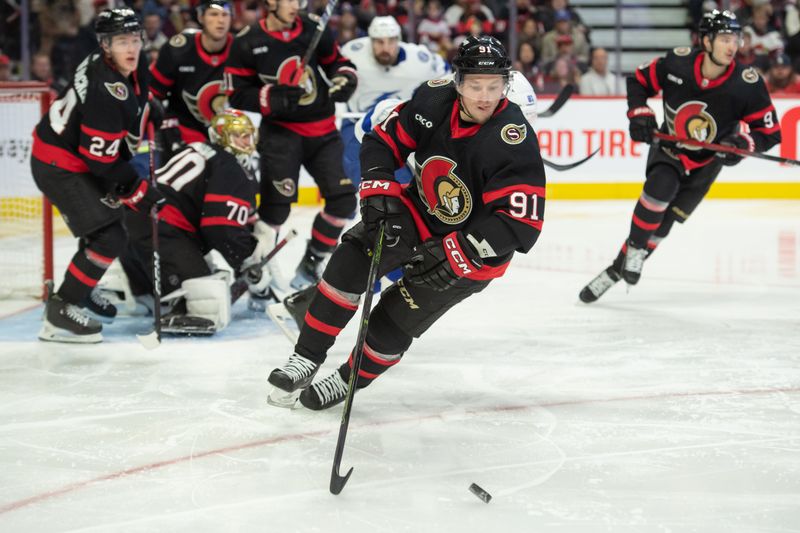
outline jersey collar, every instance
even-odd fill
[[[228,34],[226,44],[224,48],[221,52],[213,54],[208,53],[203,47],[201,37],[203,32],[197,32],[195,35],[195,43],[198,54],[203,61],[213,67],[223,66],[227,59],[233,39],[232,35]]]
[[[460,125],[459,114],[459,100],[458,97],[454,101],[451,113],[450,121],[452,137],[455,138],[463,138],[475,135],[480,129],[482,125],[480,124],[476,124],[467,127],[463,127]],[[508,104],[508,100],[504,97],[493,114],[492,117],[496,116],[506,108]]]
[[[701,52],[696,56],[694,66],[694,74],[697,85],[703,90],[714,88],[721,85],[730,78],[731,74],[732,74],[736,64],[735,60],[733,60],[724,73],[719,77],[713,80],[710,80],[703,77],[701,69],[703,59],[706,53],[707,52]]]
[[[260,21],[260,25],[263,31],[277,40],[284,42],[290,42],[299,36],[303,30],[303,23],[301,18],[297,16],[293,27],[287,30],[271,31],[267,29],[266,22],[266,17]]]

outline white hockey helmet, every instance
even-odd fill
[[[528,122],[533,125],[537,117],[537,99],[534,89],[526,78],[521,72],[512,70],[509,85],[509,90],[507,94],[508,99],[519,106]]]
[[[401,38],[401,27],[394,17],[390,16],[376,16],[373,19],[368,28],[368,36],[373,39],[386,38]]]

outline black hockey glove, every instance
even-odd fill
[[[654,111],[647,106],[641,106],[628,111],[627,115],[629,119],[629,132],[632,140],[649,144],[653,142],[653,132],[658,129],[658,125],[656,121]]]
[[[731,146],[750,151],[754,151],[754,141],[748,134],[742,133],[735,133],[727,136],[720,140],[720,144]],[[719,152],[715,154],[721,161],[724,166],[733,166],[739,163],[745,157],[736,154],[724,152]]]
[[[343,72],[338,72],[332,77],[331,82],[332,84],[329,89],[329,95],[332,101],[337,102],[344,102],[348,101],[355,91],[358,84],[357,76],[349,71],[345,71]]]
[[[483,263],[478,254],[466,240],[461,232],[454,232],[449,234],[442,239],[434,238],[428,240],[415,247],[406,270],[406,277],[411,284],[427,286],[438,292],[445,291],[457,283],[462,278],[483,268]]]
[[[282,85],[276,85],[266,86],[261,90],[266,92],[266,99],[268,103],[269,116],[285,116],[298,108],[299,100],[305,95],[305,91],[302,87],[289,85]]]
[[[131,188],[128,190],[118,188],[118,197],[121,203],[130,208],[137,211],[149,211],[152,206],[155,206],[157,211],[164,207],[165,199],[161,192],[150,185],[148,181],[144,180],[140,180],[133,184]]]
[[[401,186],[393,180],[385,179],[366,179],[361,182],[360,189],[360,211],[363,224],[369,238],[373,241],[379,225],[382,221],[386,221],[385,233],[387,240],[392,240],[399,236],[403,228],[404,215],[409,213],[399,196],[402,190]]]

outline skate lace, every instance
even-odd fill
[[[313,387],[318,396],[322,399],[322,405],[327,404],[344,396],[347,394],[347,385],[341,377],[338,371],[336,371],[329,377],[313,385]]]
[[[90,294],[90,298],[92,302],[101,308],[106,309],[112,305],[110,301],[98,291],[92,291]]]
[[[603,293],[616,283],[611,277],[610,277],[606,271],[603,271],[594,279],[589,283],[588,288],[596,297]]]
[[[286,366],[281,371],[296,382],[307,377],[316,369],[317,365],[313,362],[301,356],[294,354],[289,359]]]
[[[79,324],[84,327],[88,326],[90,318],[81,311],[79,307],[69,304],[65,308],[65,313],[70,320]]]
[[[643,263],[647,254],[647,250],[629,247],[625,259],[625,270],[638,273],[642,271]]]

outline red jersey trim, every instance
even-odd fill
[[[207,142],[208,140],[207,136],[201,132],[183,125],[179,123],[178,127],[182,139],[185,143],[189,144],[195,142]]]
[[[82,283],[90,287],[95,287],[99,280],[94,279],[90,277],[84,273],[76,266],[74,262],[71,262],[69,265],[68,270],[72,275]]]
[[[385,142],[392,151],[395,159],[395,161],[398,166],[402,165],[402,161],[400,153],[396,143],[392,137],[380,127],[378,127],[372,130],[375,133]]]
[[[166,205],[159,211],[159,219],[170,225],[189,232],[194,233],[197,231],[193,224],[188,221],[183,213],[177,208],[171,205]]]
[[[274,121],[273,123],[281,126],[287,129],[305,137],[319,137],[336,131],[335,118],[332,116],[321,120],[313,122],[292,122]]]
[[[226,217],[216,216],[218,217],[203,217],[200,223],[200,227],[219,226],[231,226],[240,228],[244,226],[233,220],[231,220]]]
[[[412,150],[416,150],[417,146],[415,141],[406,131],[403,127],[399,120],[396,123],[398,140]]]
[[[217,53],[208,53],[203,47],[201,37],[203,32],[197,32],[195,35],[195,44],[199,56],[204,62],[213,67],[223,66],[228,57],[233,39],[232,35],[228,33],[226,44],[222,51]]]
[[[318,60],[321,65],[327,65],[334,62],[340,55],[340,51],[338,43],[335,40],[333,44],[334,44],[332,53],[327,56],[323,57],[318,57]]]
[[[237,76],[244,77],[256,76],[256,70],[250,68],[228,67],[226,66],[224,70],[225,73]]]
[[[316,330],[328,335],[336,337],[340,333],[342,328],[338,328],[334,326],[325,323],[314,317],[307,310],[305,317],[305,324]]]
[[[661,91],[661,87],[659,83],[657,78],[656,65],[658,58],[651,60],[649,68],[649,76],[650,80],[653,90],[655,90],[656,94]]]
[[[512,194],[516,192],[521,192],[525,194],[531,195],[535,194],[541,198],[546,198],[546,188],[521,184],[519,185],[513,185],[496,190],[483,193],[482,198],[484,204],[488,204],[498,199]]]
[[[85,125],[81,124],[80,128],[82,132],[91,137],[99,137],[107,141],[113,141],[121,139],[127,135],[127,131],[123,131],[116,133],[112,133],[99,130],[89,127]]]
[[[719,86],[725,82],[732,74],[736,64],[735,60],[731,62],[727,69],[723,75],[713,80],[705,80],[709,83],[704,86],[702,82],[706,79],[701,74],[701,67],[705,51],[697,55],[694,66],[694,70],[695,80],[698,86],[703,90],[711,89]]]
[[[251,206],[250,202],[240,198],[234,196],[228,195],[224,195],[208,193],[204,197],[203,202],[232,202],[238,205],[249,207]]]
[[[650,89],[649,85],[644,75],[640,69],[636,69],[635,74],[637,80],[644,88],[649,89]]]
[[[157,69],[156,64],[153,64],[150,69],[150,71],[153,76],[158,82],[167,87],[171,86],[176,82],[168,78]]]
[[[543,220],[538,220],[526,219],[513,216],[511,213],[505,210],[498,210],[497,213],[504,215],[516,222],[522,223],[527,225],[539,231],[541,231],[543,227]]]
[[[452,134],[453,138],[462,138],[475,135],[480,129],[482,125],[478,124],[464,128],[460,127],[459,122],[459,100],[457,97],[454,102],[450,121]],[[508,100],[504,98],[497,107],[491,117],[493,117],[505,109],[508,104]]]
[[[76,155],[65,149],[52,145],[46,143],[39,138],[38,133],[34,130],[33,139],[32,156],[41,162],[48,165],[53,165],[58,168],[72,172],[88,173],[89,169],[86,163]]]
[[[714,156],[706,160],[697,162],[691,159],[687,156],[679,152],[677,155],[686,170],[692,171],[696,169],[701,168],[709,164],[714,160]]]
[[[271,31],[267,29],[266,23],[266,19],[259,20],[259,25],[264,32],[277,40],[284,42],[290,42],[299,36],[303,30],[303,24],[302,20],[299,16],[295,18],[295,24],[292,29],[288,30]]]
[[[91,153],[88,149],[81,145],[78,150],[80,154],[87,158],[103,163],[108,164],[115,162],[118,157],[118,153],[112,156],[104,155],[99,156]]]
[[[770,104],[770,105],[760,110],[745,116],[742,119],[744,122],[751,123],[761,119],[769,112],[775,110],[774,105]]]

